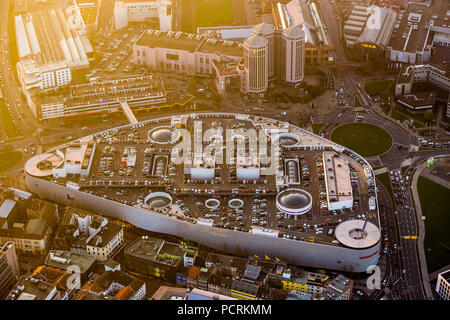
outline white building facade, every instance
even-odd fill
[[[244,45],[244,63],[245,75],[242,80],[242,84],[241,91],[247,93],[261,93],[267,90],[268,82],[268,39],[255,35],[245,40]]]

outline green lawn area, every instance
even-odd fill
[[[406,120],[412,119],[414,120],[413,124],[416,128],[420,128],[424,127],[424,115],[422,114],[413,114],[403,110],[397,106],[392,110],[391,116],[393,117],[393,118],[402,122]]]
[[[320,131],[324,125],[325,124],[321,124],[321,123],[319,124],[312,124],[313,133],[318,135],[320,132]]]
[[[378,81],[373,81],[365,83],[364,88],[367,93],[371,96],[374,96],[379,95],[384,92],[391,93],[394,87],[394,80],[382,80]]]
[[[355,108],[360,107],[362,106],[361,102],[359,100],[356,95],[357,94],[353,94],[354,96],[354,106]]]
[[[20,152],[16,151],[12,151],[10,152],[0,153],[0,172],[8,170],[18,163],[22,158],[23,156],[24,155]]]
[[[401,168],[401,172],[403,176],[407,170],[409,167],[410,166],[405,166]]]
[[[369,157],[378,155],[388,151],[392,144],[392,139],[389,133],[382,129],[373,125],[362,123],[352,123],[343,125],[335,129],[331,134],[331,140],[348,148],[356,152],[365,157]]]
[[[209,27],[223,25],[232,25],[234,22],[234,18],[232,4],[232,0],[195,0],[197,6],[195,10],[195,23],[197,27]]]
[[[450,261],[450,221],[449,217],[450,209],[450,201],[448,201],[450,194],[450,190],[423,177],[419,177],[418,182],[418,190],[422,212],[425,217],[425,238],[424,245],[428,268],[428,272],[431,273],[447,265]]]
[[[388,191],[390,195],[391,199],[391,204],[392,202],[394,209],[395,207],[395,205],[393,192],[391,184],[388,173],[386,172],[384,173],[376,176],[376,177],[385,187]]]

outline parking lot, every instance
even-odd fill
[[[375,211],[369,209],[369,198],[375,196],[375,187],[372,179],[366,176],[363,159],[346,150],[341,155],[349,162],[350,176],[354,204],[352,208],[337,210],[328,210],[322,154],[326,147],[311,147],[283,148],[280,163],[283,167],[284,160],[295,161],[299,166],[297,183],[289,186],[307,191],[312,197],[312,209],[305,214],[296,216],[283,213],[276,208],[275,199],[278,192],[274,175],[261,176],[259,180],[241,180],[236,177],[236,163],[216,164],[214,171],[214,178],[210,180],[198,180],[185,173],[184,164],[175,164],[171,162],[172,148],[170,144],[161,144],[155,141],[152,133],[157,129],[171,127],[169,120],[153,120],[127,127],[114,129],[95,135],[96,149],[89,176],[81,179],[79,183],[82,190],[104,198],[130,205],[145,205],[144,200],[150,193],[160,191],[174,194],[172,204],[183,218],[194,223],[200,218],[209,221],[216,227],[247,232],[254,227],[267,228],[280,231],[278,236],[295,240],[339,244],[334,237],[335,226],[349,219],[364,219],[378,225],[378,218]],[[252,123],[225,117],[202,118],[202,134],[207,130],[220,128],[234,130],[250,128]],[[189,119],[185,127],[193,132],[193,119]]]

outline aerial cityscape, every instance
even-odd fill
[[[355,300],[450,301],[450,83],[450,1],[441,0],[0,0],[0,300],[175,300],[173,314],[198,317],[242,314],[275,315],[269,301]],[[200,300],[224,300],[221,310],[204,306],[192,307]],[[238,305],[247,299],[252,305]]]

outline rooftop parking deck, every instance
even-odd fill
[[[162,144],[151,140],[148,134],[158,128],[170,128],[172,122],[168,118],[145,122],[113,129],[94,135],[96,149],[89,175],[85,177],[72,176],[65,179],[55,179],[51,176],[45,178],[65,185],[68,179],[77,183],[82,191],[101,197],[129,205],[143,206],[145,198],[153,192],[164,192],[173,196],[169,208],[158,211],[162,214],[170,213],[191,223],[197,223],[199,218],[209,219],[214,227],[246,232],[257,226],[279,231],[278,236],[301,241],[319,242],[336,245],[340,245],[333,233],[336,225],[350,219],[368,220],[378,226],[377,211],[369,210],[369,198],[375,194],[374,182],[368,178],[364,169],[364,161],[354,154],[347,152],[340,153],[343,163],[348,164],[348,178],[354,203],[354,207],[340,210],[328,210],[323,159],[323,152],[331,149],[336,144],[310,134],[307,145],[281,147],[277,164],[280,171],[284,172],[285,159],[294,159],[298,164],[299,179],[294,186],[284,180],[280,182],[274,174],[264,175],[262,170],[259,179],[239,180],[236,174],[236,163],[214,163],[212,179],[195,178],[187,172],[184,163],[176,164],[171,162],[174,144]],[[194,134],[194,120],[201,120],[202,136],[206,130],[221,128],[224,136],[228,130],[232,132],[241,129],[254,129],[255,125],[260,127],[255,118],[235,117],[200,117],[190,116],[185,127],[190,134]],[[304,214],[296,216],[280,212],[276,206],[276,195],[281,191],[290,188],[299,188],[309,193],[312,198],[312,208]],[[295,132],[299,133],[300,143],[308,133],[297,128]],[[320,141],[322,146],[309,146],[314,140]]]

